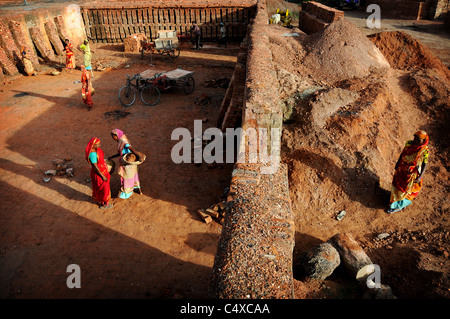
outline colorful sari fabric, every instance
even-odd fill
[[[100,142],[100,139],[93,137],[89,142],[85,150],[85,158],[87,162],[91,165],[90,177],[92,182],[92,187],[93,191],[92,196],[93,200],[103,205],[107,205],[111,198],[110,183],[110,175],[106,164],[104,158],[104,153],[100,147],[95,151],[93,148],[94,144]],[[97,156],[97,165],[99,169],[102,173],[107,179],[107,181],[103,181],[102,177],[97,174],[95,169],[89,159],[90,153],[96,152]]]
[[[92,94],[92,84],[90,80],[90,74],[86,71],[88,70],[84,70],[81,77],[82,89],[82,94],[83,102],[91,108],[93,107]]]
[[[21,48],[22,57],[22,61],[24,68],[24,72],[29,76],[34,74],[34,68],[32,63],[29,57],[28,56],[26,51],[24,47]]]
[[[71,43],[69,43],[65,46],[66,56],[66,68],[69,69],[74,69],[76,65],[75,62],[75,56],[73,51],[73,47]]]
[[[123,160],[123,155],[131,152],[127,147],[131,146],[129,141],[125,135],[122,131],[118,129],[114,129],[111,133],[118,137],[118,144],[119,164],[120,164],[118,172],[119,176],[121,176],[121,193],[119,194],[119,198],[126,199],[132,196],[135,189],[140,189],[140,183],[138,173],[138,169],[137,165],[132,165],[126,164]]]
[[[428,147],[429,137],[424,131],[420,131],[415,134],[416,135],[420,134],[420,138],[425,141],[419,145],[413,143],[413,141],[408,141],[405,146],[400,156],[393,179],[390,201],[391,209],[399,210],[404,208],[410,204],[420,191],[423,183],[421,179],[417,184],[415,180],[419,177],[422,164],[428,162],[428,154],[429,152]]]
[[[87,70],[91,70],[92,69],[91,62],[92,54],[89,45],[89,43],[85,44],[80,45],[80,48],[83,52],[83,63],[84,65]]]

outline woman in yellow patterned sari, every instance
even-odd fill
[[[429,139],[428,134],[424,131],[419,131],[414,134],[414,139],[406,142],[406,144],[396,164],[392,185],[390,204],[387,213],[391,214],[399,211],[411,204],[413,199],[418,195],[423,183],[422,179],[428,160],[429,152],[428,145]]]

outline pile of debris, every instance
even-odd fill
[[[55,159],[51,162],[57,167],[55,169],[47,170],[43,173],[47,176],[44,177],[44,182],[49,182],[51,179],[50,175],[51,176],[61,176],[66,175],[72,178],[74,174],[74,170],[71,157],[68,157],[64,159]]]
[[[323,280],[331,276],[337,267],[341,265],[345,268],[348,274],[357,281],[364,292],[364,298],[387,299],[396,299],[388,285],[381,284],[380,279],[380,271],[379,266],[374,264],[354,238],[349,234],[342,233],[334,236],[327,241],[309,250],[301,255],[295,262],[295,267],[301,271],[305,276],[311,279]]]
[[[206,209],[198,209],[197,214],[201,217],[203,221],[207,224],[211,223],[213,221],[213,217],[220,225],[222,225],[225,217],[226,211],[226,201],[221,201],[220,203],[214,204],[210,207]]]
[[[205,87],[218,88],[222,88],[227,89],[229,85],[230,79],[226,78],[221,78],[219,79],[213,79],[205,82],[204,85]]]

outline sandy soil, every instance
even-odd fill
[[[79,80],[80,71],[52,76],[47,74],[53,68],[43,68],[37,77],[15,77],[0,88],[0,186],[2,209],[0,215],[0,298],[206,298],[221,225],[214,222],[207,225],[198,218],[196,210],[218,202],[231,177],[231,165],[210,169],[204,164],[199,167],[192,164],[175,165],[170,158],[170,151],[175,142],[170,140],[171,131],[178,126],[192,130],[194,119],[208,118],[203,128],[214,126],[225,89],[204,87],[205,81],[231,76],[239,47],[231,45],[226,49],[205,48],[198,53],[183,47],[181,55],[173,64],[165,64],[158,56],[153,58],[154,68],[178,67],[195,71],[196,89],[189,97],[178,90],[162,94],[162,102],[151,108],[138,101],[129,108],[122,107],[117,100],[118,89],[125,84],[125,74],[134,74],[149,68],[150,56],[142,62],[137,55],[123,53],[123,45],[94,45],[94,66],[105,67],[106,71],[94,73],[94,108],[90,113],[81,101]],[[338,83],[327,83],[314,77],[302,78],[299,72],[292,76],[292,70],[306,70],[301,64],[303,46],[296,44],[298,54],[274,54],[277,65],[287,67],[277,69],[286,96],[295,91],[291,81],[298,88],[326,86],[347,91],[344,95],[334,90],[314,97],[320,102],[322,97],[332,97],[334,93],[343,101],[351,98],[350,90],[360,96],[353,108],[343,109],[340,117],[320,117],[327,125],[319,129],[304,128],[294,121],[286,123],[283,139],[283,161],[289,165],[290,189],[297,229],[294,257],[341,231],[351,233],[382,270],[382,282],[391,286],[398,298],[449,298],[449,293],[448,150],[448,87],[433,69],[392,69],[379,76],[368,77],[361,81],[343,80]],[[84,149],[91,136],[100,137],[106,155],[116,153],[116,145],[109,133],[114,127],[124,130],[136,149],[147,155],[147,161],[139,167],[144,196],[136,194],[128,201],[113,200],[115,207],[108,211],[100,210],[90,199],[89,167],[84,159]],[[384,213],[393,167],[403,144],[418,127],[430,132],[431,159],[421,194],[407,210],[390,216]],[[361,298],[360,291],[344,272],[338,271],[325,281],[308,281],[296,272],[296,298]],[[52,159],[70,157],[75,177],[57,176],[47,183],[43,181],[44,171],[55,168]],[[442,46],[444,36],[418,31],[444,63],[449,50]],[[82,289],[67,289],[68,264],[80,265]],[[376,101],[374,110],[355,117],[359,107]],[[115,198],[121,186],[116,172],[112,177],[111,187]],[[210,104],[198,106],[195,100],[205,96],[211,97]],[[334,216],[343,209],[347,214],[340,223]],[[386,240],[376,240],[377,235],[384,232],[391,234]],[[272,41],[274,53],[282,42]],[[340,152],[332,145],[340,145]]]
[[[126,108],[120,105],[117,97],[119,88],[125,84],[125,75],[138,73],[150,67],[150,55],[141,60],[139,54],[123,54],[123,45],[94,45],[94,66],[99,62],[107,70],[94,73],[94,108],[90,112],[81,100],[81,85],[73,82],[80,80],[80,70],[54,76],[46,74],[51,70],[42,68],[40,75],[29,77],[18,77],[2,86],[0,101],[1,131],[0,184],[2,208],[0,216],[1,251],[0,294],[1,298],[206,298],[212,266],[221,227],[215,222],[206,225],[197,215],[196,210],[217,203],[230,181],[232,167],[228,165],[212,168],[190,164],[174,164],[170,156],[171,148],[178,141],[171,141],[171,131],[178,127],[185,127],[193,132],[194,119],[204,119],[203,128],[215,126],[221,101],[225,93],[225,88],[204,87],[206,81],[226,77],[231,78],[239,46],[231,45],[226,49],[205,48],[199,52],[191,51],[189,46],[182,47],[180,57],[170,64],[163,62],[161,56],[154,56],[152,69],[169,70],[177,67],[195,72],[196,90],[190,95],[186,95],[178,88],[163,94],[159,104],[149,108],[138,99],[133,106]],[[121,128],[137,150],[147,155],[147,161],[138,167],[144,195],[136,194],[125,202],[115,198],[121,188],[117,171],[113,174],[111,184],[114,209],[101,211],[91,199],[90,169],[84,158],[84,149],[92,136],[100,138],[106,156],[116,154],[116,142],[111,139],[110,131],[115,128]],[[52,160],[71,158],[70,164],[75,170],[74,177],[57,176],[47,183],[43,181],[44,171],[55,168]],[[66,285],[68,264],[80,265],[82,289],[68,289]],[[196,105],[196,99],[207,96],[211,101],[203,106]],[[82,57],[76,56],[79,64]]]
[[[319,34],[307,36],[296,30],[299,36],[285,37],[286,30],[274,25],[268,29],[275,65],[282,88],[281,95],[290,113],[286,114],[282,145],[282,158],[289,168],[290,195],[295,216],[297,234],[294,252],[294,275],[296,279],[296,297],[301,298],[361,298],[364,292],[340,269],[325,281],[310,281],[302,275],[296,262],[301,254],[339,233],[349,233],[359,242],[374,263],[381,265],[382,283],[390,286],[397,298],[449,298],[449,231],[448,170],[449,138],[448,121],[450,84],[448,80],[449,70],[418,43],[399,33],[389,33],[374,41],[385,55],[391,53],[398,58],[389,60],[391,67],[379,58],[379,50],[350,22],[339,22],[323,32],[324,38]],[[424,188],[412,205],[403,211],[390,215],[384,212],[388,204],[394,166],[405,142],[419,129],[426,130],[430,135],[430,150],[433,155],[426,173]],[[340,210],[347,213],[342,221],[335,219]],[[382,240],[376,238],[380,233],[389,233],[389,238]],[[399,48],[405,51],[405,55],[394,55]]]

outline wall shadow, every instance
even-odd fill
[[[146,67],[139,63],[127,69],[118,69],[96,74],[93,83],[97,93],[93,96],[94,108],[89,112],[81,100],[80,89],[57,95],[80,76],[80,72],[57,77],[43,76],[24,79],[11,89],[5,88],[1,100],[6,101],[19,93],[27,99],[11,105],[12,112],[18,114],[15,130],[5,140],[4,151],[11,153],[0,160],[0,169],[25,177],[59,194],[58,200],[68,201],[76,207],[82,202],[91,202],[91,185],[87,182],[90,169],[84,158],[84,149],[92,136],[99,137],[106,157],[117,153],[117,143],[111,138],[110,131],[115,128],[122,129],[137,150],[147,155],[147,161],[139,167],[139,174],[144,196],[134,196],[125,204],[117,204],[107,213],[127,220],[131,207],[155,207],[155,202],[175,204],[187,212],[189,218],[203,225],[195,211],[219,201],[225,188],[229,186],[233,164],[223,165],[222,169],[209,169],[206,164],[175,164],[171,158],[171,150],[176,141],[171,141],[171,132],[178,127],[187,127],[192,133],[194,120],[209,117],[202,130],[214,126],[219,113],[220,104],[214,103],[199,108],[194,102],[201,94],[199,90],[190,95],[177,91],[162,95],[160,103],[150,108],[137,101],[132,107],[124,108],[117,99],[117,90],[125,84],[125,74],[136,74]],[[0,256],[2,265],[2,297],[9,298],[206,298],[211,269],[175,258],[128,236],[116,232],[66,209],[28,193],[24,186],[19,188],[18,184],[0,181],[1,199],[8,209],[2,212],[1,235],[5,253]],[[65,183],[43,182],[43,171],[54,168],[52,159],[71,156],[75,172],[71,180],[90,190],[85,192],[72,188]],[[221,72],[221,76],[228,72],[230,77],[235,65],[204,67],[204,59],[181,61],[191,64],[196,72],[194,76],[199,87],[207,80]],[[209,234],[211,228],[205,228],[205,235],[191,235],[185,244],[193,249],[210,254],[218,238]],[[69,290],[66,286],[66,267],[72,263],[79,264],[82,271],[82,290]],[[111,179],[112,196],[116,197],[120,187],[120,181],[116,170]],[[115,110],[131,112],[128,116],[121,118],[106,118],[104,113]],[[208,89],[204,92],[217,98],[225,94],[225,89]],[[93,202],[91,211],[82,210],[88,215],[102,213]],[[32,166],[20,164],[20,156],[36,163]],[[174,68],[181,65],[176,62],[170,66]]]
[[[2,214],[2,222],[0,228],[2,235],[2,253],[0,259],[1,270],[0,283],[0,297],[5,298],[46,299],[73,298],[77,299],[100,298],[206,298],[210,268],[183,261],[173,257],[141,242],[110,229],[4,182],[0,180],[0,189],[2,193],[15,193],[14,197],[9,197],[2,200],[7,207],[17,207],[13,202],[22,202],[21,209],[10,209],[8,214]],[[81,289],[69,289],[65,283],[70,273],[65,272],[69,264],[77,264],[81,270]]]

